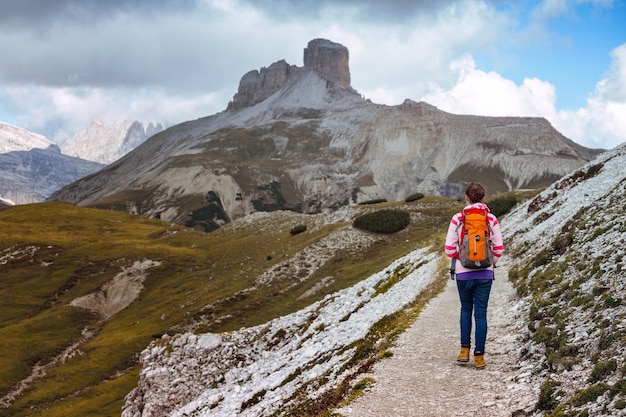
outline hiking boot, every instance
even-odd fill
[[[485,360],[484,359],[484,355],[475,355],[474,358],[475,367],[479,369],[481,369],[485,368],[486,364]]]
[[[461,350],[458,356],[457,357],[457,361],[460,362],[469,362],[470,348],[468,347],[461,347]]]

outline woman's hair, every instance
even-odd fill
[[[485,191],[482,185],[478,183],[470,183],[466,188],[465,194],[468,198],[472,204],[477,203],[482,201],[485,196]]]

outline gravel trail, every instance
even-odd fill
[[[519,360],[526,330],[520,305],[515,296],[515,291],[507,277],[507,267],[503,265],[497,269],[488,309],[488,335],[485,358],[488,366],[482,370],[474,368],[472,356],[468,364],[460,365],[455,361],[459,350],[459,313],[460,307],[455,281],[450,280],[445,290],[427,304],[411,328],[402,334],[392,348],[393,356],[377,363],[368,375],[376,382],[366,389],[364,395],[336,411],[344,417],[410,417],[474,416],[505,417],[529,415],[536,401],[536,394],[531,386],[525,382],[525,372]]]

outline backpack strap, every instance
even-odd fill
[[[460,255],[459,250],[457,250],[457,254],[451,258],[450,268],[449,269],[450,275],[450,279],[454,281],[456,273],[455,272],[457,259],[458,259]],[[457,215],[459,219],[459,223],[457,226],[455,232],[456,230],[457,235],[459,235],[458,230],[459,232],[459,228],[462,228],[461,233],[461,238],[464,231],[464,215],[462,211],[458,213],[457,214]]]
[[[455,279],[455,270],[457,258],[458,255],[451,258],[450,271],[449,269],[450,275],[450,279],[453,280]]]

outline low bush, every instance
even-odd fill
[[[391,234],[403,229],[410,223],[410,216],[408,212],[397,209],[385,209],[363,215],[356,218],[353,223],[353,226],[357,228],[377,233],[382,233]]]
[[[598,383],[593,385],[586,389],[580,390],[573,396],[571,401],[574,406],[578,407],[582,406],[587,403],[594,401],[600,396],[610,389],[609,385],[605,383]]]
[[[380,198],[382,199],[374,199],[365,201],[358,203],[361,205],[369,205],[381,203],[388,202],[386,201],[388,200]]]
[[[550,378],[548,378],[542,383],[541,387],[538,400],[536,405],[535,410],[540,411],[549,411],[554,409],[558,405],[558,401],[554,398],[557,388],[560,384],[559,382],[555,381]]]
[[[592,371],[590,378],[590,382],[597,382],[605,378],[617,369],[617,363],[615,359],[610,360],[605,362],[600,362],[596,363]]]
[[[303,224],[301,224],[294,227],[290,230],[290,234],[292,235],[296,235],[303,232],[307,230],[307,226]]]
[[[487,204],[491,212],[497,217],[502,216],[510,212],[513,207],[517,204],[517,199],[513,196],[506,196],[504,197],[498,197],[491,200],[487,202]]]
[[[405,202],[409,202],[416,201],[423,198],[424,196],[424,194],[420,193],[415,193],[405,198]]]

